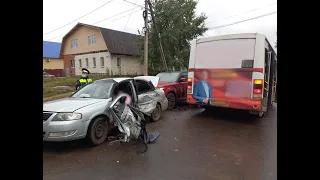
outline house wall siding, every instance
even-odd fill
[[[91,72],[89,73],[108,73],[107,70],[109,70],[109,75],[110,73],[111,61],[110,54],[107,52],[104,52],[100,53],[96,53],[80,55],[76,55],[75,58],[75,74],[77,75],[81,75],[82,72],[81,71],[82,68],[86,68]],[[103,57],[104,59],[104,65],[102,68],[101,64],[101,62],[100,58]],[[94,67],[93,58],[97,59],[96,60],[96,67]],[[89,66],[87,68],[86,64],[86,58],[88,58],[88,62]],[[79,59],[81,59],[82,65],[80,68],[80,63]]]
[[[47,58],[43,58],[43,70],[46,69],[64,69],[64,64],[63,59],[57,59]],[[47,59],[50,59],[49,63],[48,61],[47,63]]]
[[[121,75],[134,75],[134,74],[138,75],[142,75],[143,73],[143,66],[140,62],[140,57],[133,56],[113,55],[111,59],[111,67],[113,75],[120,75],[120,71],[121,73]],[[117,65],[117,57],[120,57],[121,59],[121,65],[119,68]]]
[[[99,29],[92,28],[85,26],[81,26],[77,28],[67,36],[64,40],[63,47],[62,46],[63,53],[61,54],[65,55],[76,54],[89,52],[107,50],[107,47],[101,33]],[[88,42],[88,37],[92,35],[96,35],[96,43],[94,44],[89,45]],[[71,45],[71,41],[75,39],[77,39],[78,43],[78,47],[76,48],[72,48]]]

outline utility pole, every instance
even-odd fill
[[[155,31],[155,32],[157,35],[159,44],[159,48],[161,57],[163,64],[163,68],[167,71],[168,71],[168,67],[167,66],[165,57],[161,41],[161,36],[159,32],[158,31],[156,24],[156,22],[153,10],[152,5],[150,1],[151,0],[147,0],[149,5],[150,11],[150,12],[152,19]]]
[[[148,33],[149,35],[148,30],[148,0],[145,0],[145,10],[143,14],[144,21],[145,25],[144,30],[145,28],[144,44],[144,75],[147,76],[148,74]]]

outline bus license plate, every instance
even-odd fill
[[[228,104],[228,102],[227,101],[219,100],[211,100],[210,103],[211,105],[222,106],[227,106]]]

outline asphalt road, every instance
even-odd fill
[[[108,142],[94,148],[85,146],[83,141],[77,141],[65,143],[44,143],[43,154],[44,158],[43,173],[43,179],[48,180],[158,180],[261,180],[277,180],[277,155],[276,151],[277,141],[276,139],[277,133],[276,103],[264,119],[254,118],[246,113],[242,112],[225,109],[213,109],[210,113],[201,109],[176,110],[163,112],[161,120],[158,122],[150,124],[147,129],[151,130],[156,129],[160,131],[161,135],[155,144],[150,144],[147,152],[143,154],[137,154],[136,151],[143,149],[143,146],[138,144],[118,144],[108,145]]]

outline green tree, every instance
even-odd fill
[[[208,29],[205,25],[205,21],[207,18],[205,14],[196,15],[195,12],[197,4],[197,1],[193,0],[151,0],[154,12],[158,31],[161,35],[161,39],[166,61],[169,70],[175,69],[179,70],[182,68],[187,68],[189,59],[190,47],[190,41],[195,38],[204,34]],[[164,70],[163,64],[160,53],[159,48],[158,38],[155,32],[153,22],[150,23],[149,32],[148,65],[150,75],[153,75],[160,71]],[[143,42],[140,42],[140,47],[143,53]]]

